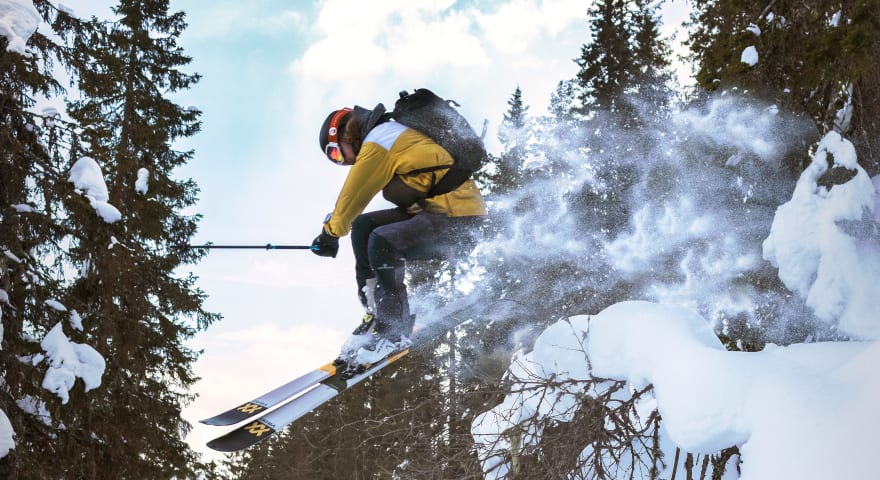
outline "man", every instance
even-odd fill
[[[389,352],[400,347],[412,332],[414,320],[410,314],[404,271],[406,260],[436,258],[468,252],[475,246],[480,225],[487,214],[486,205],[475,183],[470,178],[449,193],[431,196],[427,192],[448,173],[454,161],[451,155],[429,137],[390,119],[381,103],[371,111],[358,106],[333,111],[326,117],[319,134],[319,144],[326,157],[336,164],[351,167],[332,213],[326,218],[320,234],[310,247],[317,255],[335,257],[338,251],[338,239],[351,232],[359,297],[367,312],[353,334],[373,333],[374,337],[369,346],[374,352]],[[398,208],[362,213],[367,205],[380,192]],[[343,352],[343,357],[351,356],[353,352]]]

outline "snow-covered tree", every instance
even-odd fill
[[[196,476],[197,457],[183,439],[189,427],[179,414],[192,395],[194,352],[183,343],[218,317],[202,310],[203,295],[194,285],[194,278],[180,278],[174,270],[199,256],[177,248],[193,235],[198,218],[179,213],[195,201],[196,187],[191,180],[174,180],[172,170],[186,163],[193,153],[174,151],[173,141],[198,132],[198,111],[173,104],[167,96],[193,84],[199,77],[180,71],[189,61],[175,42],[185,26],[183,12],[169,12],[167,0],[121,1],[115,8],[115,20],[80,20],[72,9],[45,1],[11,3],[33,15],[34,27],[42,20],[53,29],[53,37],[35,34],[26,39],[0,35],[0,41],[17,47],[0,49],[2,112],[0,163],[0,308],[3,334],[0,355],[4,379],[0,403],[14,433],[14,449],[0,459],[0,474],[6,478],[163,478]],[[55,64],[64,67],[70,78],[58,79]],[[67,92],[60,86],[69,83],[75,88]]]
[[[877,15],[877,3],[872,1],[836,0],[813,2],[765,2],[697,0],[693,2],[690,43],[693,62],[697,69],[696,79],[703,88],[710,91],[736,88],[771,99],[784,109],[811,119],[821,135],[833,129],[851,139],[859,154],[859,160],[871,176],[880,172],[880,148],[877,143],[878,128],[875,120],[880,113],[880,65],[876,60],[880,54],[880,22]],[[798,173],[806,166],[802,156],[788,159],[789,167]]]

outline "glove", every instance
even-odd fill
[[[339,238],[329,234],[322,228],[321,234],[314,239],[309,249],[318,256],[335,258],[337,255],[339,247]]]

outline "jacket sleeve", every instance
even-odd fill
[[[389,183],[395,173],[395,167],[390,160],[389,152],[382,147],[372,142],[367,142],[363,146],[342,187],[333,212],[329,220],[324,226],[327,233],[339,237],[347,235],[355,218],[362,213],[371,200]]]

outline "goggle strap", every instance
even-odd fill
[[[328,143],[338,143],[338,130],[339,124],[342,118],[353,110],[350,108],[344,108],[337,111],[331,119],[329,124],[328,135]]]

